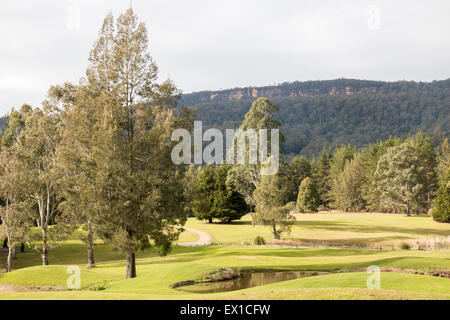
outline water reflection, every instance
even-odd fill
[[[279,282],[318,275],[323,273],[311,271],[302,271],[300,272],[241,272],[241,276],[237,279],[225,281],[206,283],[201,283],[180,287],[177,289],[184,291],[194,293],[212,293],[232,291],[265,285],[267,284]]]

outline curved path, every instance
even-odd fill
[[[212,244],[213,239],[211,235],[203,231],[202,231],[195,229],[184,227],[183,228],[184,230],[197,234],[199,238],[196,242],[186,243],[177,243],[178,246],[206,246]]]

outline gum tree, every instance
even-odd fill
[[[390,208],[404,208],[408,216],[410,216],[412,207],[420,208],[420,203],[418,203],[422,197],[422,193],[424,188],[421,180],[424,170],[414,148],[408,141],[398,146],[389,148],[386,154],[381,157],[378,163],[375,175],[377,182],[377,187],[380,194],[380,200],[383,206]]]
[[[247,146],[245,149],[245,164],[235,164],[229,172],[228,175],[227,182],[228,186],[242,195],[250,208],[254,208],[256,205],[256,201],[253,195],[255,189],[259,186],[261,178],[261,159],[258,159],[257,164],[251,164],[249,160],[249,150]],[[250,109],[247,113],[239,129],[242,130],[255,130],[257,138],[258,139],[260,129],[268,129],[268,139],[267,144],[268,156],[270,156],[272,151],[270,148],[270,129],[277,129],[281,126],[280,122],[274,119],[275,114],[279,111],[278,107],[271,103],[270,99],[264,98],[259,98],[254,101]],[[280,145],[284,141],[284,137],[280,134]],[[237,144],[235,140],[235,145]]]
[[[12,271],[12,261],[15,256],[16,245],[22,242],[24,242],[28,228],[31,226],[31,204],[24,192],[26,184],[28,183],[27,172],[23,169],[22,164],[18,156],[16,146],[13,145],[7,148],[5,146],[0,152],[0,196],[2,197],[4,204],[0,209],[0,219],[5,233],[7,237],[8,253],[6,267],[6,272]]]
[[[26,193],[32,200],[38,209],[38,214],[37,223],[41,230],[42,238],[41,236],[42,244],[40,249],[43,265],[48,265],[49,239],[49,226],[58,211],[59,199],[57,195],[58,177],[55,173],[55,169],[56,149],[60,141],[60,125],[61,127],[60,113],[51,106],[51,104],[45,103],[43,110],[36,108],[27,118],[25,124],[25,128],[18,138],[18,147],[22,165],[22,170],[27,171],[27,176]]]
[[[290,213],[291,208],[286,203],[287,197],[288,195],[285,181],[284,181],[277,175],[263,175],[261,178],[261,182],[254,192],[254,197],[256,201],[256,213],[258,220],[263,222],[263,224],[271,227],[274,239],[280,239],[281,234],[284,232],[290,232],[291,226],[295,222],[295,218]]]
[[[80,239],[87,244],[88,258],[87,267],[95,267],[94,249],[95,231],[98,214],[95,204],[95,183],[96,169],[93,157],[93,138],[99,113],[94,102],[95,97],[85,84],[74,86],[70,84],[66,84],[62,87],[57,86],[52,88],[53,93],[61,104],[64,111],[63,121],[64,125],[60,144],[57,153],[56,169],[61,177],[59,181],[59,194],[63,200],[59,207],[63,215],[58,223],[67,225],[71,227],[80,226],[87,232],[81,235]]]

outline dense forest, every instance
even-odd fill
[[[237,128],[256,97],[265,96],[281,109],[276,118],[283,124],[281,129],[286,138],[284,149],[287,154],[300,154],[310,156],[316,154],[325,147],[349,143],[357,147],[363,146],[391,136],[405,137],[421,130],[430,133],[434,136],[441,137],[450,131],[450,79],[428,83],[408,82],[404,81],[390,82],[339,79],[328,81],[314,81],[285,83],[275,86],[256,88],[233,89],[215,92],[208,91],[182,95],[180,104],[194,106],[198,109],[198,118],[203,121],[205,127]]]
[[[276,117],[283,125],[281,129],[286,139],[284,146],[285,153],[311,156],[316,154],[325,147],[351,143],[358,148],[392,136],[404,137],[415,134],[421,130],[430,133],[433,137],[441,138],[450,132],[450,79],[428,83],[399,81],[391,82],[344,79],[339,80],[295,82],[259,88],[238,88],[214,92],[206,91],[182,95],[179,105],[194,106],[198,111],[198,119],[202,120],[205,128],[214,127],[222,129],[229,128],[238,128],[242,119],[255,99],[262,96],[268,97],[280,110]],[[0,118],[0,130],[4,128],[4,118]]]

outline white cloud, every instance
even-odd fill
[[[347,77],[387,80],[430,80],[450,78],[450,45],[447,34],[450,29],[450,2],[443,0],[420,1],[356,0],[340,1],[248,0],[244,1],[232,0],[133,0],[133,7],[149,28],[151,53],[159,66],[161,78],[171,77],[184,92],[252,85],[265,85],[287,81]],[[105,15],[111,9],[116,17],[129,6],[130,0],[42,0],[38,1],[26,0],[7,1],[1,0],[0,5],[0,107],[0,114],[25,102],[38,106],[50,85],[67,81],[76,81],[84,74],[89,51]],[[373,7],[380,8],[379,27],[373,29],[367,19]]]

